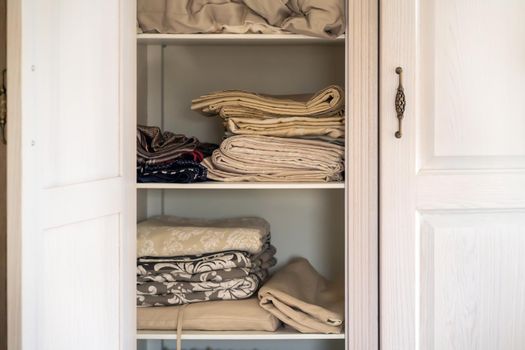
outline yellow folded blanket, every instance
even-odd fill
[[[211,157],[205,159],[202,164],[208,169],[208,178],[217,181],[265,181],[284,182],[288,181],[303,182],[330,181],[341,181],[344,168],[344,147],[323,141],[257,136],[238,135],[225,139],[219,149],[214,151]]]
[[[225,122],[226,130],[233,134],[246,135],[258,135],[280,137],[284,137],[323,136],[335,139],[344,139],[345,131],[345,118],[336,116],[323,118],[311,117],[287,117],[262,119],[256,118],[236,117],[228,118]]]
[[[277,271],[259,291],[260,305],[269,312],[286,324],[303,333],[341,333],[344,319],[344,295],[343,290],[329,284],[310,264],[305,258],[298,258],[290,261],[288,265]]]
[[[321,90],[315,94],[289,95],[276,96],[252,93],[239,90],[235,90],[221,91],[202,96],[192,101],[191,109],[200,111],[208,115],[219,115],[222,109],[233,108],[239,108],[255,110],[264,113],[287,116],[309,116],[332,115],[337,113],[344,109],[344,90],[336,85],[332,85]]]

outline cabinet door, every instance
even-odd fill
[[[380,297],[381,349],[463,350],[478,349],[525,349],[525,186],[525,26],[525,2],[520,0],[391,0],[381,2],[380,173]],[[398,66],[403,68],[403,82],[406,99],[402,138],[393,136],[398,129],[394,102],[399,80],[395,71]]]
[[[76,1],[44,0],[8,0],[9,20],[9,113],[8,133],[9,171],[8,214],[9,288],[8,333],[9,349],[41,350],[98,349],[131,349],[135,348],[134,287],[134,181],[135,81],[135,11],[133,1],[107,0]]]

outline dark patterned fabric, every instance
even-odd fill
[[[231,300],[244,299],[253,295],[268,276],[268,269],[276,264],[275,254],[277,250],[268,243],[261,253],[254,255],[239,251],[232,251],[196,256],[172,257],[140,257],[137,262],[137,305],[141,307],[154,306],[179,305],[197,302],[217,300]]]
[[[165,165],[148,165],[137,168],[137,182],[142,183],[190,183],[206,181],[207,177],[207,169],[196,161],[183,159],[178,159]]]

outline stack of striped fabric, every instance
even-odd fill
[[[276,264],[275,256],[276,250],[270,243],[270,235],[269,224],[262,218],[242,218],[213,220],[191,219],[164,216],[153,218],[138,224],[137,301],[139,307],[181,305],[206,301],[246,299],[254,295],[268,276],[268,269]]]
[[[270,96],[234,90],[213,93],[203,96],[192,101],[192,108],[208,116],[220,117],[224,123],[226,140],[202,164],[208,169],[208,178],[217,181],[310,182],[327,181],[339,181],[343,180],[344,162],[345,118],[344,111],[344,92],[339,86],[330,86],[314,94],[287,96]]]

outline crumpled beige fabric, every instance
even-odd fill
[[[142,30],[146,32],[171,33],[265,33],[263,34],[286,32],[329,38],[334,38],[344,33],[344,5],[343,0],[202,0],[138,0],[138,20]]]
[[[305,258],[297,258],[292,260],[285,266],[274,274],[261,288],[258,293],[261,306],[286,324],[303,333],[341,333],[344,319],[344,289],[331,284],[313,268]]]
[[[193,100],[191,109],[200,111],[205,114],[211,116],[221,115],[221,112],[224,108],[223,116],[229,116],[233,112],[229,108],[239,111],[241,108],[250,114],[250,110],[257,110],[256,115],[262,115],[269,114],[287,116],[323,116],[332,115],[341,112],[344,108],[344,92],[342,88],[336,85],[331,85],[321,90],[314,94],[290,95],[275,96],[260,94],[238,90],[231,90],[215,92],[205,95]]]
[[[230,182],[243,181],[274,182],[303,182],[336,181],[342,180],[342,173],[344,169],[344,147],[342,146],[322,141],[262,136],[238,135],[227,138],[223,141],[219,149],[215,150],[211,157],[206,158],[202,163],[208,170],[208,178],[213,180]]]
[[[262,218],[252,217],[220,219],[211,220],[182,218],[171,216],[158,216],[139,223],[137,227],[137,257],[152,256],[181,256],[205,254],[231,250],[244,251],[253,255],[261,252],[270,234],[270,224]]]
[[[171,330],[175,332],[177,328],[178,321],[182,321],[181,330],[224,331],[276,331],[280,323],[277,318],[259,306],[259,302],[257,298],[251,298],[246,300],[224,301],[211,301],[186,305],[184,311],[182,319],[178,320],[182,306],[137,308],[137,329],[142,330]]]
[[[234,117],[226,119],[225,124],[226,130],[233,134],[244,135],[258,135],[280,137],[326,136],[331,138],[344,140],[345,130],[345,118],[336,116],[323,118],[311,117],[280,117],[263,119],[257,118]]]

